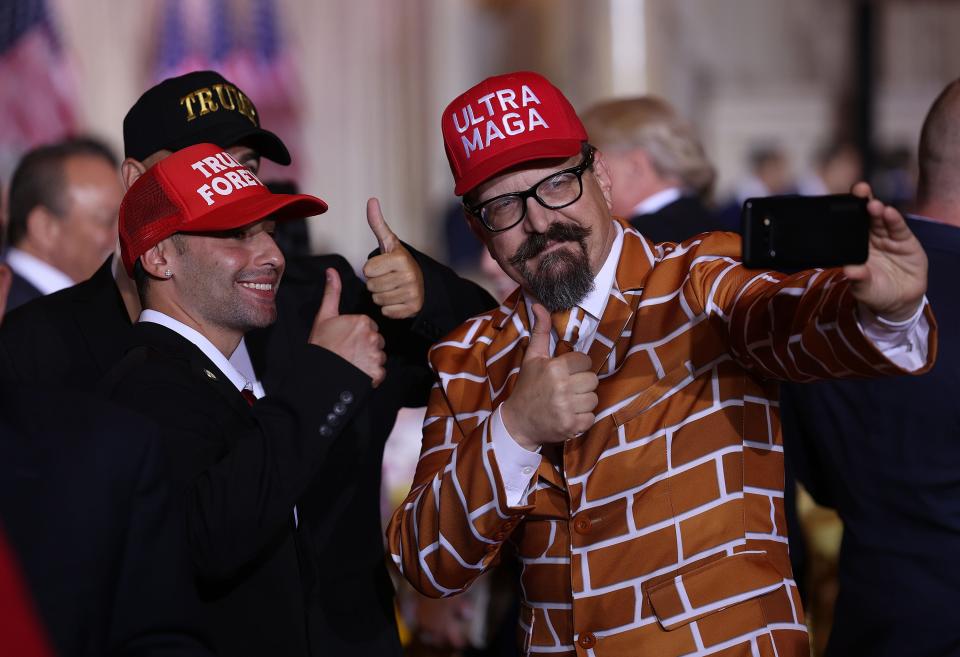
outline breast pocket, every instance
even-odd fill
[[[614,423],[619,427],[625,425],[633,419],[660,404],[692,380],[693,374],[688,361],[669,371],[661,378],[644,390],[630,402],[613,414]]]

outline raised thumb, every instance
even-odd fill
[[[397,247],[399,240],[389,227],[382,213],[378,199],[374,198],[368,199],[366,211],[368,224],[377,239],[382,254],[390,253]]]
[[[326,268],[326,283],[320,308],[317,315],[317,320],[320,321],[339,316],[339,309],[341,290],[342,286],[340,276],[336,269],[332,268]]]
[[[550,315],[546,308],[539,304],[534,304],[532,307],[534,317],[531,327],[531,333],[527,349],[524,357],[524,361],[533,358],[549,358],[549,346],[551,326],[551,320]]]

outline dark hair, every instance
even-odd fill
[[[102,142],[93,138],[84,137],[71,139],[38,147],[26,153],[19,162],[10,183],[8,206],[9,210],[7,231],[10,246],[15,246],[23,240],[27,231],[27,220],[31,211],[38,206],[43,206],[57,216],[63,216],[67,210],[67,202],[64,192],[64,163],[68,158],[80,156],[100,157],[116,170],[119,163],[112,151]]]

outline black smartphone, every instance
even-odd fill
[[[863,263],[867,260],[870,218],[866,208],[868,200],[849,194],[818,196],[802,196],[792,195],[749,198],[743,204],[741,216],[741,231],[743,242],[743,262],[746,267],[794,271],[801,269]]]

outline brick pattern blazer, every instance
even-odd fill
[[[608,657],[703,655],[792,656],[809,655],[803,612],[789,563],[783,505],[783,452],[779,425],[776,381],[903,373],[872,346],[858,326],[849,286],[839,270],[808,271],[791,276],[742,268],[739,237],[726,233],[705,234],[679,244],[652,244],[623,221],[624,242],[614,285],[589,354],[600,379],[595,424],[588,432],[563,444],[562,463],[544,458],[522,507],[508,507],[491,440],[488,417],[512,392],[529,337],[529,318],[519,290],[493,312],[471,319],[431,350],[431,363],[439,378],[429,402],[419,463],[411,493],[389,523],[388,538],[393,560],[417,589],[433,597],[461,592],[496,560],[506,541],[511,543],[522,564],[523,603],[519,631],[524,654]],[[936,329],[930,311],[929,360],[934,358]]]

